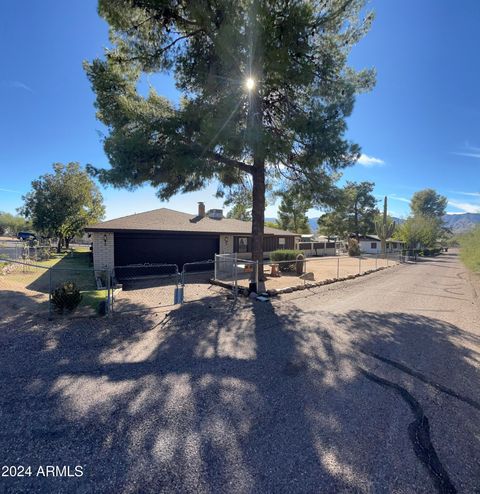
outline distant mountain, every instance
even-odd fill
[[[460,214],[446,214],[443,218],[445,223],[447,227],[451,229],[453,233],[457,234],[459,233],[463,233],[470,230],[476,226],[480,224],[480,213],[464,213]]]
[[[459,214],[446,214],[443,218],[446,225],[449,228],[456,234],[465,232],[470,230],[480,223],[480,213],[463,213]],[[316,232],[318,227],[318,217],[314,218],[309,218],[310,227],[312,232]],[[399,225],[403,223],[405,219],[393,217],[393,220]],[[266,218],[266,221],[270,221],[275,222],[277,218]]]

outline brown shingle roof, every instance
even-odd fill
[[[154,210],[131,215],[107,221],[90,226],[85,229],[87,232],[102,231],[134,231],[165,232],[204,233],[251,234],[251,222],[225,218],[218,220],[207,217],[199,218],[198,216],[176,211],[166,208],[162,208]],[[264,228],[265,234],[282,235],[298,235],[291,232],[268,227]]]

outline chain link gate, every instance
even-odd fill
[[[112,290],[111,301],[112,313],[117,313],[144,310],[167,307],[173,307],[176,303],[180,303],[176,299],[179,290],[180,278],[179,268],[177,264],[138,264],[136,265],[118,266],[114,268],[112,275],[111,292]]]
[[[211,284],[211,279],[213,278],[215,269],[215,260],[205,260],[186,263],[183,266],[181,277],[181,283],[182,295],[181,303],[188,302],[198,301],[206,297],[217,296],[220,291],[215,286]]]

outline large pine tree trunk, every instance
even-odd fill
[[[263,245],[264,231],[265,209],[265,164],[263,158],[254,159],[253,182],[253,196],[252,219],[252,259],[259,262],[259,281],[264,281],[263,268]]]

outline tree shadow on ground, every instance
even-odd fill
[[[418,455],[407,431],[414,418],[407,403],[393,390],[372,381],[366,373],[396,383],[424,404],[425,413],[434,411],[438,405],[453,410],[457,439],[450,432],[451,445],[469,435],[469,454],[479,454],[479,437],[470,429],[478,410],[427,381],[443,383],[463,397],[478,397],[478,337],[440,320],[403,314],[353,312],[319,318],[318,313],[303,312],[291,303],[227,302],[223,304],[207,299],[158,316],[152,313],[102,320],[62,321],[51,322],[33,316],[26,319],[14,313],[0,323],[0,339],[2,355],[1,399],[2,421],[0,427],[4,464],[84,466],[82,478],[45,479],[39,478],[9,479],[11,488],[61,492],[83,491],[116,492],[430,492],[439,483]],[[477,465],[467,472],[454,457],[456,449],[437,445],[441,423],[433,418],[432,442],[452,486],[469,488],[479,472]],[[378,358],[385,357],[419,373],[415,375]],[[460,424],[460,410],[466,423]]]
[[[48,294],[51,286],[52,290],[62,283],[69,281],[74,281],[80,290],[96,290],[95,273],[89,262],[89,252],[79,252],[81,253],[68,254],[62,255],[61,259],[53,265],[51,269],[32,267],[32,279],[28,281],[28,277],[25,277],[25,284],[27,289],[30,290]],[[33,262],[34,265],[42,266],[42,263]]]

